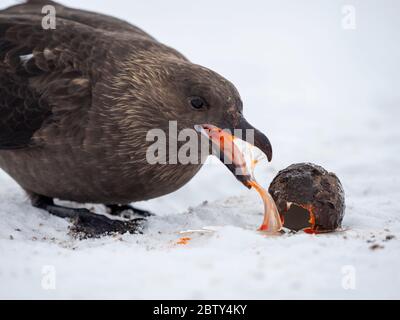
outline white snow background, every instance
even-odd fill
[[[278,171],[293,163],[306,161],[316,163],[337,174],[345,189],[347,206],[343,226],[345,231],[318,235],[299,234],[266,237],[256,231],[262,220],[262,204],[254,190],[246,190],[221,164],[206,165],[192,181],[175,193],[139,205],[158,214],[149,219],[143,235],[120,235],[79,241],[68,235],[69,222],[32,207],[18,185],[4,173],[0,173],[0,298],[130,298],[139,299],[206,298],[259,299],[302,298],[319,299],[400,298],[400,160],[400,41],[400,2],[395,0],[303,1],[177,1],[63,0],[64,4],[117,16],[139,26],[161,41],[179,50],[193,61],[215,70],[233,82],[241,93],[246,118],[270,137],[275,154],[272,163],[260,165],[256,172],[260,182],[266,187]],[[342,28],[342,5],[353,5],[356,11],[356,30]],[[217,232],[191,235],[187,245],[177,244],[183,230],[200,228],[217,225]],[[1,8],[15,3],[11,0],[1,0]]]

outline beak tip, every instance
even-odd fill
[[[266,156],[268,160],[268,162],[271,162],[273,153],[272,148],[272,146],[268,138],[261,132],[249,124],[246,120],[246,119],[242,118],[240,123],[241,123],[240,129],[244,130],[251,129],[253,130],[254,134],[254,143],[251,143],[263,152]]]
[[[272,148],[269,153],[267,155],[268,162],[271,162],[272,160],[273,153],[272,152]]]

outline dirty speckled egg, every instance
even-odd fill
[[[296,231],[303,230],[309,233],[317,233],[333,231],[341,227],[342,222],[345,211],[345,200],[344,191],[340,181],[334,173],[329,172],[320,166],[310,163],[293,164],[278,173],[269,186],[269,191],[276,204],[285,228]]]

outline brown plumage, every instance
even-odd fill
[[[168,121],[177,120],[178,129],[191,128],[197,124],[210,123],[221,128],[251,128],[242,116],[242,103],[235,87],[223,77],[208,69],[192,63],[176,50],[162,44],[140,29],[116,18],[90,12],[68,8],[56,3],[42,0],[33,0],[0,11],[0,167],[16,180],[31,196],[35,203],[39,197],[56,198],[67,200],[108,204],[123,204],[153,198],[175,191],[191,179],[200,168],[201,164],[163,164],[149,165],[146,161],[146,150],[150,143],[145,140],[147,131],[157,127],[168,131]],[[43,16],[40,9],[48,3],[56,7],[56,29],[43,30],[41,23]],[[271,151],[265,136],[256,131],[256,142],[270,157]],[[190,106],[191,97],[200,97],[206,106],[200,110],[196,110]]]

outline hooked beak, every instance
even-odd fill
[[[250,182],[252,179],[251,173],[248,171],[244,157],[241,152],[233,141],[237,138],[246,141],[260,149],[267,157],[268,161],[271,161],[272,157],[272,147],[267,137],[262,133],[251,125],[242,117],[238,120],[238,125],[234,127],[232,131],[228,129],[225,130],[210,124],[195,125],[195,129],[203,134],[212,142],[214,154],[217,155],[227,168],[234,174],[237,179],[247,187],[251,188]]]
[[[246,141],[250,143],[258,148],[266,155],[269,162],[272,160],[272,154],[273,156],[272,148],[271,144],[268,138],[261,132],[257,129],[255,128],[249,123],[247,121],[244,117],[240,117],[238,124],[234,129],[233,131],[234,135],[236,129],[240,129],[245,134],[244,138],[238,137],[239,138]],[[246,134],[251,132],[253,132],[253,142],[251,138],[251,137],[246,136],[248,135]]]

